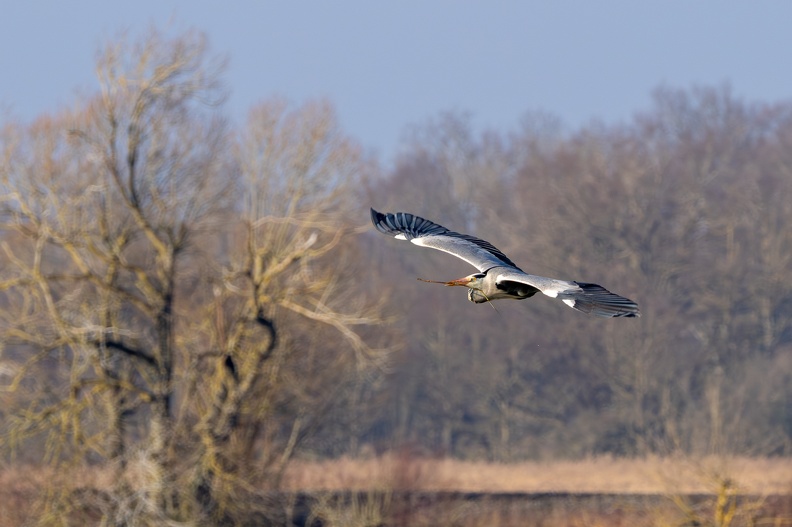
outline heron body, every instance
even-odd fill
[[[374,226],[381,232],[401,240],[407,240],[418,246],[433,248],[456,256],[477,268],[478,272],[459,279],[441,283],[450,286],[464,286],[468,288],[468,300],[479,303],[508,298],[521,300],[530,297],[539,292],[550,297],[559,299],[576,310],[603,317],[640,317],[640,310],[635,302],[611,292],[597,284],[555,279],[525,273],[504,254],[489,242],[469,235],[452,231],[430,221],[408,213],[380,213],[371,208],[371,218]]]

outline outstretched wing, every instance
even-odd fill
[[[408,213],[400,212],[394,214],[378,212],[371,208],[371,218],[374,225],[380,232],[393,236],[398,239],[407,240],[417,245],[436,249],[453,255],[471,264],[482,273],[494,267],[507,266],[519,270],[515,264],[504,254],[490,243],[484,240],[469,235],[457,233],[430,221]]]
[[[571,307],[582,312],[603,317],[640,317],[641,313],[637,305],[634,301],[611,292],[597,284],[569,281],[543,277],[528,274],[521,272],[507,271],[498,275],[496,279],[496,287],[506,291],[515,289],[518,284],[528,285],[553,298],[558,298]]]

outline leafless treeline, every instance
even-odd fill
[[[31,123],[5,122],[1,139],[0,406],[6,461],[35,462],[43,457],[62,474],[40,509],[45,524],[90,510],[109,524],[162,524],[166,519],[234,524],[272,513],[263,499],[245,499],[276,486],[287,462],[301,452],[320,457],[410,445],[431,453],[502,460],[608,453],[730,452],[789,455],[792,451],[792,281],[788,280],[792,248],[792,105],[747,105],[724,89],[659,90],[652,110],[621,127],[594,126],[564,134],[549,116],[528,115],[521,130],[475,136],[464,116],[444,115],[419,130],[390,174],[381,174],[338,127],[329,103],[314,103],[295,108],[275,99],[252,108],[247,124],[235,129],[222,117],[222,63],[208,55],[202,35],[190,33],[171,40],[154,31],[139,43],[121,41],[104,48],[96,65],[101,87],[94,97]],[[475,306],[459,291],[416,282],[415,277],[450,279],[470,272],[463,262],[363,232],[369,204],[383,210],[405,210],[488,239],[530,272],[600,283],[638,301],[645,315],[639,320],[596,320],[544,299]],[[101,492],[76,494],[69,475],[87,464],[102,469],[111,483]]]
[[[639,320],[597,320],[536,297],[518,304],[470,305],[458,291],[422,284],[392,290],[392,302],[408,313],[402,325],[409,339],[395,378],[387,434],[453,455],[508,460],[523,457],[690,453],[792,454],[792,444],[792,206],[792,104],[746,104],[733,96],[728,87],[687,90],[658,89],[651,109],[622,126],[593,125],[572,133],[561,133],[551,117],[531,114],[517,133],[473,135],[464,115],[444,116],[423,129],[395,171],[374,191],[379,209],[406,208],[456,230],[471,232],[492,242],[528,272],[600,283],[637,301],[645,315]],[[386,284],[415,277],[449,279],[469,273],[464,264],[449,272],[449,257],[392,243],[381,261]]]

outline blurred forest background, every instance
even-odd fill
[[[112,41],[97,55],[98,90],[71,106],[28,123],[5,117],[0,137],[0,385],[2,464],[55,466],[40,517],[52,523],[88,503],[120,525],[134,515],[151,520],[234,516],[246,495],[277,487],[290,460],[366,456],[404,447],[425,456],[509,462],[594,456],[703,455],[791,456],[792,443],[792,104],[738,100],[726,86],[656,90],[652,105],[629,122],[566,130],[551,114],[525,114],[513,130],[476,133],[462,112],[441,113],[411,130],[395,166],[385,170],[339,127],[331,102],[292,103],[265,98],[241,125],[232,124],[223,114],[223,62],[209,51],[200,32],[169,39],[153,30],[143,41]],[[465,262],[383,237],[369,225],[368,206],[385,211],[407,211],[490,241],[530,273],[601,284],[638,302],[644,315],[634,321],[589,318],[547,298],[474,306],[462,291],[418,282],[417,277],[446,281],[472,272]],[[103,492],[74,494],[72,469],[98,466],[107,477]]]

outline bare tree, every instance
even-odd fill
[[[356,225],[347,216],[361,166],[357,148],[340,132],[330,105],[315,102],[293,112],[278,100],[255,108],[236,148],[241,170],[240,192],[245,201],[231,246],[215,285],[211,311],[191,333],[214,343],[212,383],[196,377],[192,389],[202,404],[197,408],[201,449],[199,498],[216,513],[231,503],[226,480],[244,475],[242,462],[250,460],[248,476],[265,485],[276,486],[289,459],[306,438],[326,425],[333,406],[362,380],[380,374],[385,363],[386,349],[371,347],[358,328],[380,322],[379,307],[354,285],[355,265],[350,253]],[[259,462],[253,463],[252,451],[260,445]]]
[[[40,359],[57,353],[65,365],[63,395],[38,402],[14,430],[20,439],[47,426],[52,434],[67,434],[73,444],[113,462],[123,471],[127,462],[127,423],[130,416],[139,412],[147,416],[145,452],[152,466],[144,506],[155,517],[168,511],[168,449],[173,422],[177,290],[190,245],[229,195],[218,176],[229,159],[222,155],[227,138],[225,125],[209,113],[197,117],[195,104],[221,100],[215,73],[206,66],[204,37],[193,33],[169,42],[154,32],[132,51],[113,45],[105,49],[97,62],[102,95],[90,101],[84,110],[36,123],[27,144],[20,144],[8,173],[4,175],[6,231],[17,238],[4,246],[10,264],[4,289],[31,299],[28,316],[6,321],[7,340],[34,350],[35,355],[19,372],[14,383],[23,382]],[[61,436],[48,442],[57,450],[68,441]],[[52,459],[61,460],[60,452],[53,452]],[[90,416],[99,410],[107,415]]]
[[[53,523],[76,502],[101,511],[107,523],[161,523],[168,520],[235,521],[255,513],[270,513],[258,492],[275,486],[285,466],[305,440],[326,425],[330,410],[355,387],[381,374],[387,351],[371,345],[363,327],[380,322],[378,304],[353,284],[355,225],[346,214],[356,180],[366,171],[356,146],[340,132],[330,105],[319,102],[291,112],[279,101],[254,109],[248,128],[236,143],[215,107],[223,98],[218,76],[223,63],[208,58],[203,36],[191,32],[170,41],[154,31],[138,43],[108,45],[98,60],[101,93],[81,108],[25,126],[9,126],[3,136],[2,248],[8,263],[0,276],[3,353],[13,375],[6,389],[16,394],[20,405],[10,425],[7,445],[19,449],[43,435],[47,458],[63,469],[94,461],[115,469],[111,489],[78,490],[66,480],[50,498],[41,520]],[[255,498],[240,504],[232,498],[246,492]]]

